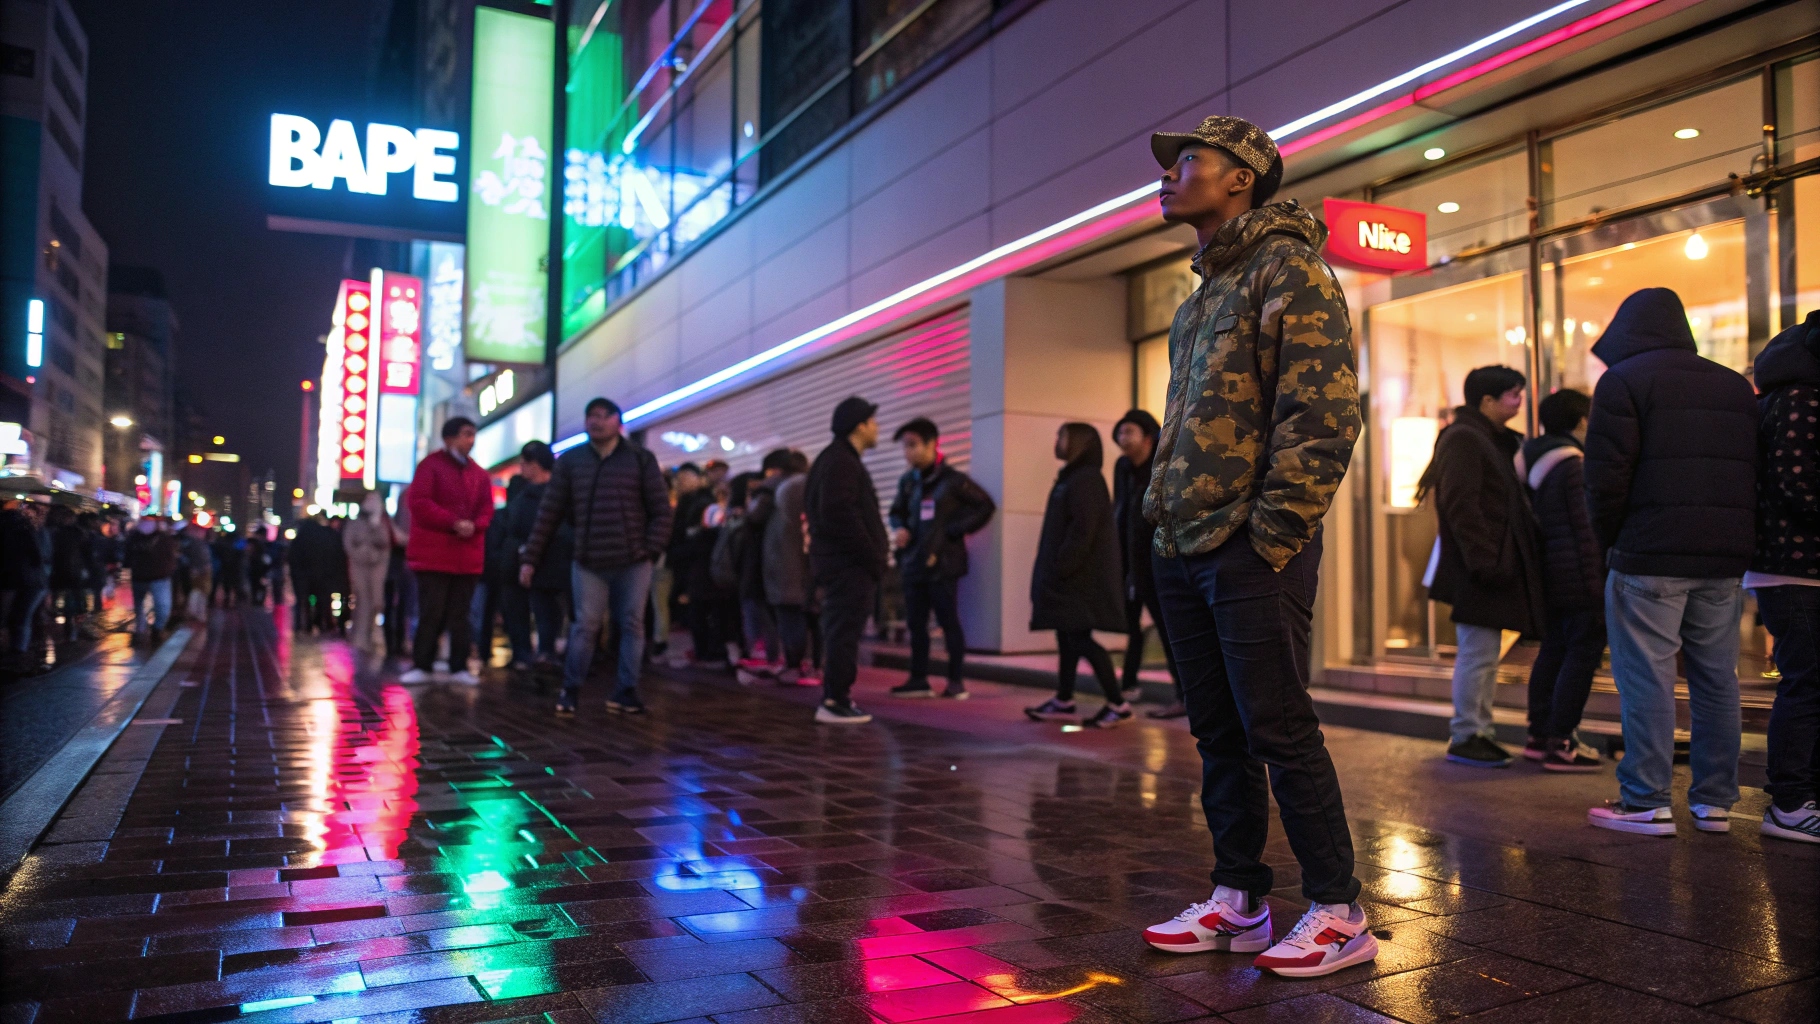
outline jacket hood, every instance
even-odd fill
[[[1639,354],[1660,349],[1680,349],[1697,353],[1697,348],[1682,301],[1673,290],[1665,288],[1645,288],[1633,293],[1623,301],[1597,343],[1592,348],[1593,354],[1610,367]]]
[[[1301,239],[1318,251],[1328,235],[1328,230],[1294,199],[1255,208],[1224,224],[1194,258],[1193,265],[1204,278],[1216,273],[1251,249],[1269,234],[1282,233]]]
[[[1549,472],[1564,459],[1583,456],[1583,448],[1580,442],[1570,434],[1544,434],[1524,441],[1516,463],[1519,474],[1523,476],[1531,489],[1539,489]]]
[[[1820,309],[1809,313],[1806,321],[1785,330],[1774,337],[1755,360],[1753,371],[1754,382],[1760,392],[1765,393],[1793,384],[1820,384]]]

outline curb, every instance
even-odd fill
[[[0,875],[13,871],[43,836],[167,674],[186,647],[194,632],[187,626],[174,632],[95,716],[0,805]]]

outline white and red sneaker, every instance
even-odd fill
[[[1369,930],[1366,915],[1357,905],[1317,904],[1312,905],[1296,925],[1283,939],[1254,960],[1254,965],[1283,976],[1296,977],[1320,976],[1375,959],[1378,952],[1377,940]]]
[[[1185,953],[1212,951],[1257,952],[1270,946],[1271,932],[1269,908],[1261,905],[1249,915],[1241,910],[1249,900],[1245,894],[1224,886],[1218,886],[1209,901],[1193,904],[1171,920],[1145,930],[1143,937],[1153,948],[1166,952]]]

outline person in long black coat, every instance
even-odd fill
[[[1085,725],[1107,728],[1133,716],[1119,688],[1109,653],[1091,636],[1094,629],[1121,633],[1127,622],[1121,593],[1122,571],[1111,497],[1102,474],[1103,452],[1097,429],[1086,423],[1066,423],[1058,430],[1055,453],[1064,464],[1048,498],[1031,585],[1031,630],[1056,630],[1060,657],[1057,694],[1043,704],[1025,711],[1034,720],[1069,718],[1076,714],[1073,698],[1078,659],[1086,657],[1108,702]]]

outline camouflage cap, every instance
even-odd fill
[[[1152,135],[1151,144],[1153,155],[1164,169],[1172,168],[1183,146],[1196,142],[1220,148],[1230,153],[1261,177],[1267,174],[1279,157],[1276,143],[1262,128],[1241,118],[1224,115],[1207,117],[1193,132],[1157,132]]]

